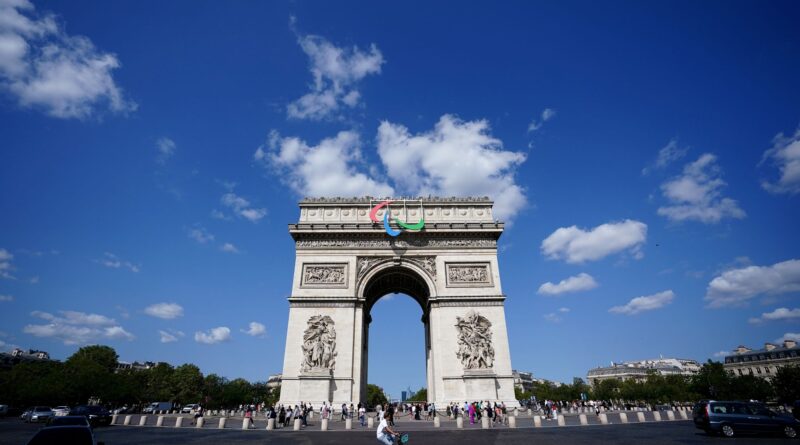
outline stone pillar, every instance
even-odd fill
[[[513,416],[509,416],[508,420],[508,424],[509,428],[516,428],[516,417],[515,415]]]
[[[267,422],[266,430],[273,430],[275,427],[275,419],[271,418],[269,418]]]
[[[226,425],[227,418],[225,417],[221,417],[219,420],[218,425],[218,429],[225,429]]]
[[[601,424],[606,425],[608,424],[608,418],[606,413],[603,413],[599,414],[599,417]]]
[[[249,429],[251,420],[250,418],[245,417],[244,419],[243,417],[242,427],[240,427],[244,430],[245,430]]]
[[[586,414],[581,413],[579,416],[580,425],[588,425],[588,420]]]
[[[163,415],[159,415],[157,418],[156,426],[158,427],[162,427],[163,425],[164,417]]]
[[[368,416],[367,423],[367,427],[370,428],[374,428],[374,417]]]
[[[204,417],[198,417],[196,421],[195,427],[198,428],[203,428],[204,422]]]
[[[147,416],[145,415],[141,415],[139,421],[139,426],[145,426],[147,421]]]
[[[130,425],[131,420],[132,416],[130,415],[126,415],[124,419],[123,425]]]
[[[113,414],[112,416],[111,425],[112,425],[116,424],[118,416],[117,414]]]
[[[668,420],[675,420],[675,415],[674,411],[670,410],[666,412]]]
[[[565,417],[561,414],[559,414],[557,418],[558,424],[558,426],[565,426]]]
[[[640,411],[639,411],[635,414],[637,414],[637,420],[640,422],[645,422],[645,417],[644,412]]]
[[[321,422],[321,431],[327,431],[328,429],[328,420],[327,418],[323,418]]]
[[[298,418],[297,417],[294,421],[293,428],[294,431],[299,431],[301,428],[301,420]]]
[[[655,411],[654,413],[653,411],[653,416],[655,421],[662,421],[662,417],[660,412],[659,411]]]
[[[542,425],[542,420],[541,416],[537,415],[535,416],[534,417],[534,426],[537,427],[541,427]]]
[[[624,424],[628,424],[628,420],[627,413],[622,412],[620,413],[619,414],[620,422]]]
[[[489,428],[489,420],[488,416],[484,414],[481,418],[481,427],[482,429],[486,429]]]
[[[178,428],[182,427],[182,423],[184,418],[182,416],[178,416],[177,418],[176,416],[175,427]]]
[[[435,428],[439,428],[441,426],[440,422],[440,418],[441,417],[437,416],[435,417],[434,418],[434,426]]]
[[[514,410],[513,416],[516,417],[520,414],[519,413],[518,407],[515,407]]]
[[[679,412],[681,419],[686,420],[688,420],[688,416],[686,411],[684,410],[679,411]]]
[[[351,430],[352,428],[352,419],[349,417],[347,417],[345,421],[345,429],[347,430]]]
[[[464,421],[462,416],[458,416],[456,419],[456,424],[459,429],[463,428],[464,424]]]

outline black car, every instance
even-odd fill
[[[112,417],[109,411],[101,406],[91,405],[81,405],[70,410],[69,415],[72,416],[82,416],[86,417],[92,427],[99,426],[106,426],[111,424]]]
[[[47,427],[58,426],[63,426],[74,425],[90,427],[89,421],[86,416],[72,416],[69,415],[65,416],[52,417],[48,420]]]
[[[800,429],[800,421],[789,415],[781,415],[771,410],[765,405],[761,403],[734,401],[712,401],[705,400],[697,403],[693,408],[693,420],[697,428],[702,429],[709,434],[721,433],[727,437],[731,437],[741,434],[770,433],[777,433],[789,438],[796,438]]]
[[[86,426],[69,425],[71,426],[60,426],[46,427],[38,431],[36,435],[28,442],[28,445],[44,445],[59,444],[82,445],[104,445],[104,442],[97,442],[94,436],[92,429]]]

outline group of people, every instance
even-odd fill
[[[289,427],[295,419],[300,419],[302,428],[308,426],[307,418],[313,411],[313,407],[311,404],[302,402],[298,405],[290,406],[284,406],[283,404],[269,407],[267,411],[267,419],[275,419],[275,424],[277,428],[285,427]],[[252,417],[253,411],[246,411],[244,417]],[[251,414],[248,416],[248,412]]]
[[[502,424],[507,424],[507,408],[503,402],[499,402],[480,401],[469,403],[465,401],[463,405],[454,402],[447,407],[447,415],[455,417],[462,416],[469,417],[470,424],[474,424],[481,420],[484,415],[487,416],[490,422]]]

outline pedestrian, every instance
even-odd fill
[[[360,403],[359,402],[358,414],[360,423],[362,427],[366,426],[365,420],[366,414],[366,410],[364,406]]]
[[[344,403],[342,403],[341,410],[341,416],[340,420],[343,421],[347,418],[348,412],[347,405]]]
[[[476,408],[474,403],[469,405],[468,409],[469,411],[470,424],[475,424],[475,415],[476,413],[475,408]]]

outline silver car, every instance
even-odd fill
[[[36,406],[26,413],[25,422],[45,422],[55,415],[54,414],[50,407],[44,406]]]
[[[53,409],[54,416],[66,416],[69,414],[70,408],[71,407],[65,406],[58,406],[54,408]]]

